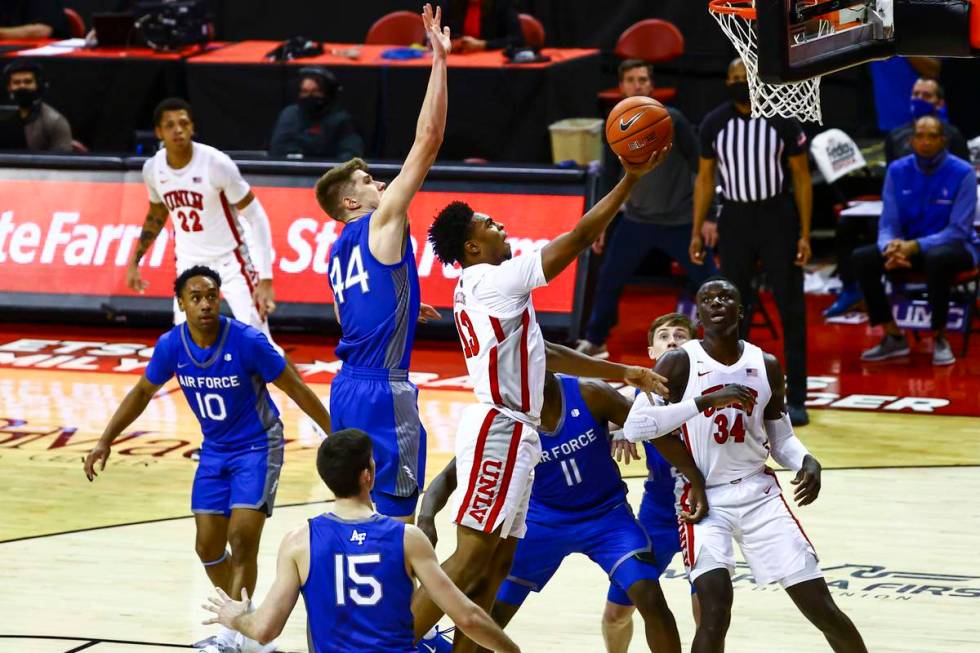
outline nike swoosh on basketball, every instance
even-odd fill
[[[621,117],[620,122],[620,127],[621,131],[626,131],[644,114],[646,110],[645,110],[638,113],[631,118],[627,121],[624,121]]]

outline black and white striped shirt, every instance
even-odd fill
[[[790,118],[754,118],[739,113],[732,102],[727,102],[707,115],[702,122],[700,133],[700,157],[717,160],[724,199],[737,202],[756,202],[766,200],[788,191],[790,181],[786,158],[805,152],[807,139],[798,121]]]

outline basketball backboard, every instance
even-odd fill
[[[898,55],[968,57],[980,55],[980,0],[755,0],[759,77],[764,83],[777,84],[805,80],[873,60]]]

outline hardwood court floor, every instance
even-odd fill
[[[117,443],[105,474],[91,484],[84,480],[79,462],[135,379],[132,374],[5,368],[0,377],[0,471],[7,507],[0,525],[0,635],[36,638],[0,638],[0,651],[52,653],[80,648],[98,653],[168,651],[208,635],[199,605],[210,589],[193,550],[193,522],[189,517],[189,491],[195,465],[186,455],[200,443],[199,429],[182,396],[169,384],[128,433],[135,437]],[[812,410],[813,424],[799,433],[825,466],[823,494],[817,503],[797,512],[818,551],[838,601],[860,627],[872,651],[968,652],[980,647],[980,502],[980,421],[973,417],[825,410]],[[583,556],[572,556],[541,595],[532,594],[509,630],[526,651],[602,651],[599,621],[607,586],[603,573]],[[329,507],[328,496],[312,467],[317,436],[296,407],[274,390],[290,439],[275,514],[266,526],[260,558],[259,598],[271,582],[277,545],[285,532]],[[728,651],[826,651],[827,646],[777,587],[754,587],[746,570],[739,569]],[[422,389],[420,409],[430,435],[428,478],[438,472],[450,457],[457,415],[473,396],[466,390]],[[687,648],[693,633],[687,586],[676,559],[663,584]],[[282,651],[305,651],[305,615],[300,603],[279,643]],[[633,503],[640,501],[642,462],[626,467]],[[438,552],[443,559],[455,544],[452,527],[443,514]],[[329,393],[327,384],[313,384],[321,398]],[[630,650],[646,650],[638,635]],[[423,361],[443,354],[420,353]]]

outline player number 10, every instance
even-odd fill
[[[369,554],[351,555],[335,554],[335,577],[336,605],[341,606],[345,605],[348,597],[357,605],[364,606],[376,605],[382,597],[382,586],[377,579],[369,575],[363,575],[357,571],[358,564],[378,564],[381,559],[380,554]],[[345,591],[345,586],[348,578],[354,586]],[[362,593],[361,589],[369,589],[369,593]],[[346,558],[346,574],[343,563]]]
[[[221,395],[211,393],[203,395],[195,392],[195,396],[199,415],[215,421],[222,421],[227,417],[225,405]]]

